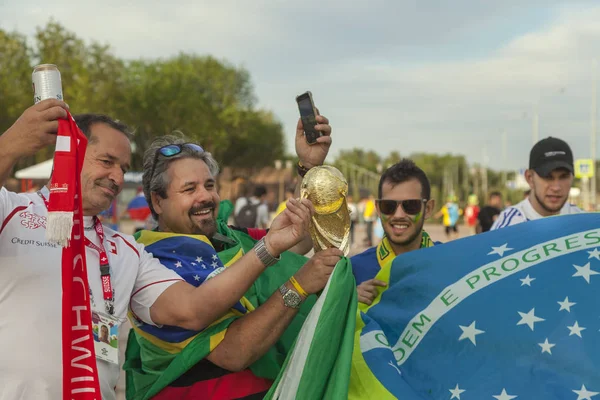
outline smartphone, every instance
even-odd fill
[[[322,133],[314,128],[318,123],[316,119],[317,112],[314,103],[311,92],[308,91],[296,97],[296,101],[298,105],[301,118],[303,124],[306,141],[311,145],[316,143],[318,138],[322,136]]]

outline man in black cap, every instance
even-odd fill
[[[504,210],[497,219],[491,229],[493,230],[516,224],[549,216],[579,213],[583,211],[567,202],[573,179],[573,154],[568,144],[561,139],[548,137],[535,144],[530,153],[529,168],[525,173],[525,177],[531,189],[530,195],[519,203]]]

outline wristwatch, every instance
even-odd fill
[[[270,254],[266,247],[265,242],[265,237],[263,237],[255,244],[254,249],[258,257],[263,264],[267,267],[271,266],[277,263],[281,258],[281,256],[275,257]]]
[[[302,299],[300,295],[294,290],[289,288],[284,284],[280,286],[279,290],[282,296],[284,303],[286,307],[298,309],[302,303]]]
[[[302,161],[298,161],[297,165],[296,163],[297,171],[298,175],[299,175],[302,177],[304,177],[309,170],[310,169],[306,167],[300,162]]]

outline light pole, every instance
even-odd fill
[[[507,177],[506,173],[507,157],[507,133],[505,129],[502,133],[502,157],[503,161],[502,176],[502,192],[503,198],[506,198],[506,183]]]
[[[597,61],[594,59],[592,67],[592,89],[591,110],[590,155],[592,162],[593,177],[591,179],[590,204],[594,212],[596,209],[596,149],[597,113]]]
[[[542,94],[540,93],[536,102],[533,103],[532,108],[532,146],[539,141],[539,111],[540,105],[542,98]],[[558,94],[562,95],[565,91],[565,88],[561,87]]]
[[[532,117],[532,145],[535,145],[539,140],[539,99],[538,102],[533,104]]]
[[[487,149],[487,145],[484,145],[483,149],[482,150],[482,157],[483,161],[482,166],[482,184],[483,198],[487,198],[488,192],[488,185],[487,166],[488,160]]]

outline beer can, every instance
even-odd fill
[[[42,64],[35,67],[32,74],[32,80],[34,95],[34,102],[35,104],[46,99],[53,98],[63,100],[63,93],[60,73],[56,65],[52,64]]]

